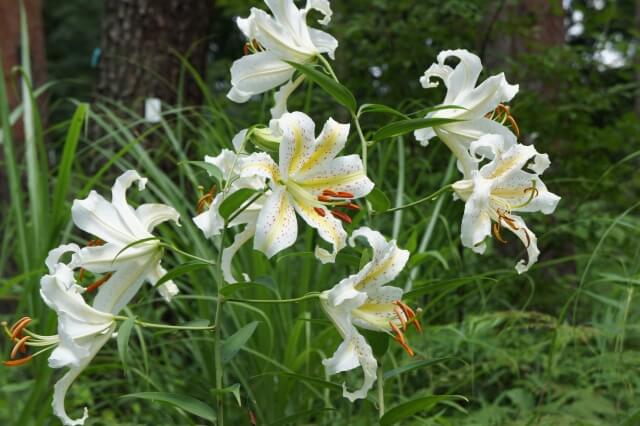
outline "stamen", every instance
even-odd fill
[[[314,207],[314,210],[319,216],[324,217],[325,217],[326,213],[324,209],[318,207]]]
[[[527,230],[523,228],[523,229],[527,242],[525,246],[525,248],[527,248],[528,249],[531,244],[531,240],[529,234]]]
[[[413,324],[420,333],[422,333],[422,328],[418,318],[415,312],[406,304],[398,299],[398,301],[392,302],[401,308],[405,316],[409,319],[408,323]]]
[[[502,243],[505,244],[508,242],[502,238],[501,233],[501,231],[500,233],[501,228],[500,224],[494,222],[492,225],[492,227],[493,233],[497,240]]]
[[[394,309],[396,315],[401,323],[403,331],[405,331],[405,333],[407,329],[407,325],[406,316],[401,308],[396,306]]]
[[[11,359],[14,359],[19,351],[20,351],[24,352],[25,346],[24,346],[27,340],[31,339],[31,336],[24,336],[16,343],[10,354]]]
[[[337,218],[348,224],[350,224],[352,223],[352,219],[346,213],[336,210],[331,210],[332,215]]]
[[[19,320],[12,326],[10,330],[11,338],[13,340],[22,336],[22,330],[33,320],[29,317],[25,316],[26,317],[23,317]]]
[[[93,283],[86,287],[85,291],[87,292],[91,292],[97,289],[101,286],[112,276],[111,272],[108,273],[104,275],[104,276]]]
[[[507,121],[512,125],[514,132],[519,139],[520,136],[520,131],[519,126],[518,126],[516,121],[513,116],[509,114],[507,117]]]
[[[350,210],[354,210],[356,211],[360,210],[360,206],[354,203],[350,203],[344,206],[344,207]]]
[[[250,46],[249,42],[246,42],[243,47],[243,55],[246,56],[249,54],[249,50]]]
[[[32,359],[32,355],[28,355],[25,357],[20,359],[4,361],[3,364],[4,365],[8,367],[12,367],[19,366],[23,365],[27,363]]]
[[[336,196],[342,198],[352,199],[354,198],[354,194],[347,192],[339,191]]]
[[[332,201],[332,198],[328,196],[322,195],[321,195],[317,197],[318,201],[323,202],[328,202]]]
[[[331,190],[325,189],[324,191],[323,189],[322,195],[334,197],[337,197],[338,195],[337,193]]]
[[[199,214],[203,212],[206,204],[211,202],[215,196],[217,189],[216,185],[213,185],[210,190],[210,191],[205,194],[199,198],[196,207],[196,212]]]
[[[413,357],[415,354],[411,348],[408,345],[401,330],[394,324],[391,322],[389,322],[390,326],[393,331],[395,335],[394,340],[400,344],[403,348],[409,355],[409,356]]]

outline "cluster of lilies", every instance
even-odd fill
[[[312,9],[321,14],[320,24],[327,25],[333,16],[328,0],[308,0],[305,8],[299,9],[292,0],[264,0],[272,14],[253,7],[248,18],[238,18],[238,26],[247,38],[244,56],[231,66],[231,89],[227,97],[234,102],[245,102],[255,95],[275,89],[275,101],[269,126],[245,129],[233,139],[234,150],[223,149],[216,157],[205,157],[205,161],[220,170],[226,184],[218,192],[214,189],[198,200],[194,222],[207,238],[220,237],[229,228],[238,228],[231,244],[223,249],[219,267],[226,283],[238,282],[233,270],[233,256],[252,239],[253,248],[270,258],[293,245],[297,241],[299,219],[316,230],[323,242],[315,248],[315,257],[322,263],[333,263],[339,251],[362,238],[372,250],[371,260],[357,272],[319,294],[320,304],[344,340],[331,357],[322,361],[329,375],[361,367],[365,375],[361,388],[351,391],[343,384],[343,395],[350,400],[364,399],[376,380],[378,364],[371,347],[359,329],[388,333],[411,356],[415,355],[404,334],[411,326],[422,332],[419,315],[403,301],[403,288],[387,285],[403,271],[411,254],[366,225],[347,233],[344,224],[351,224],[351,214],[367,206],[362,201],[374,188],[359,155],[339,155],[347,143],[351,125],[328,119],[317,136],[314,121],[303,112],[287,112],[287,98],[304,82],[305,75],[297,76],[291,63],[308,64],[333,58],[339,42],[326,32],[307,26],[307,15]],[[119,314],[136,295],[145,281],[154,286],[166,272],[162,267],[163,245],[151,233],[158,224],[170,220],[178,224],[177,210],[164,204],[144,204],[134,209],[126,200],[126,190],[135,182],[142,191],[147,180],[131,169],[115,180],[110,203],[94,191],[72,205],[72,219],[79,228],[99,239],[82,248],[69,243],[51,251],[46,261],[48,272],[41,280],[41,297],[58,315],[58,335],[40,336],[28,328],[31,319],[25,317],[10,327],[4,323],[5,332],[15,344],[6,366],[22,365],[38,354],[53,348],[48,364],[53,368],[70,368],[54,388],[53,411],[66,425],[83,425],[87,415],[73,421],[65,412],[64,399],[70,385],[114,333]],[[425,147],[434,136],[443,142],[457,158],[462,178],[452,185],[454,196],[466,203],[461,228],[461,243],[479,254],[485,251],[488,236],[504,242],[503,228],[513,233],[523,242],[528,255],[514,266],[518,273],[526,272],[538,259],[537,238],[517,212],[553,212],[560,198],[549,192],[539,177],[550,164],[547,154],[539,154],[533,146],[518,144],[519,128],[506,103],[516,95],[519,86],[509,84],[501,73],[476,84],[482,68],[480,58],[465,50],[442,51],[420,80],[423,88],[432,88],[443,82],[448,92],[440,107],[432,109],[426,118],[447,118],[443,124],[415,131],[415,138]],[[219,209],[226,198],[243,189],[255,190],[255,197],[231,218],[224,218]],[[157,289],[168,302],[179,291],[174,282],[166,281]],[[85,294],[95,292],[91,306],[86,302]],[[96,281],[85,285],[86,270]],[[445,62],[452,57],[459,59],[454,68]],[[32,355],[25,353],[30,346],[40,350]],[[60,261],[70,252],[69,262]]]

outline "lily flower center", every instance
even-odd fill
[[[517,122],[511,113],[510,107],[502,103],[500,103],[493,112],[487,114],[486,118],[496,121],[503,125],[508,122],[510,126],[518,138],[520,135],[520,131]]]
[[[353,193],[342,191],[336,191],[329,189],[325,189],[318,195],[314,195],[309,191],[303,188],[303,186],[290,178],[285,184],[290,194],[294,196],[298,202],[313,207],[314,211],[321,217],[325,217],[328,212],[338,219],[348,224],[352,224],[352,220],[348,213],[338,209],[343,209],[349,211],[356,211],[360,210],[360,206],[352,201],[356,198]]]

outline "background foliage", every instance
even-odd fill
[[[536,45],[531,14],[519,13],[520,1],[357,0],[334,3],[335,17],[329,29],[340,41],[335,71],[361,102],[381,102],[410,112],[438,102],[443,92],[422,90],[417,80],[441,49],[464,47],[483,55],[490,73],[505,71],[510,82],[521,83],[521,92],[511,104],[526,141],[535,141],[538,149],[551,155],[552,165],[544,182],[564,198],[554,216],[531,216],[531,226],[540,238],[541,260],[529,274],[517,277],[512,266],[521,254],[518,244],[499,245],[495,240],[483,257],[462,249],[458,239],[462,205],[446,197],[401,213],[376,216],[374,225],[416,253],[398,284],[412,283],[411,304],[422,306],[425,334],[408,336],[418,356],[411,361],[393,344],[382,362],[390,377],[385,384],[387,406],[436,394],[464,394],[470,402],[441,404],[416,416],[406,424],[502,425],[564,425],[637,424],[640,413],[640,312],[635,296],[640,280],[638,144],[640,121],[633,103],[640,94],[632,55],[638,50],[633,1],[568,1],[554,12],[565,15],[565,42],[550,47]],[[216,253],[212,243],[205,241],[188,218],[192,216],[199,187],[213,184],[204,173],[177,162],[217,153],[237,130],[261,119],[262,97],[243,107],[225,101],[230,63],[241,54],[243,42],[232,17],[248,14],[249,5],[261,6],[259,1],[220,0],[210,47],[211,60],[206,80],[210,98],[201,110],[175,108],[160,127],[140,137],[134,114],[107,103],[92,106],[91,119],[105,131],[101,141],[80,138],[68,200],[81,197],[91,186],[104,192],[119,169],[134,167],[150,178],[151,197],[176,206],[183,216],[181,232],[164,225],[161,233],[183,249],[211,259]],[[326,382],[320,360],[334,350],[339,338],[316,305],[310,303],[270,306],[237,303],[231,308],[224,335],[248,336],[247,343],[227,364],[226,384],[239,383],[241,408],[229,393],[230,415],[235,424],[249,423],[248,410],[264,424],[371,424],[376,417],[375,398],[352,405],[340,397],[341,376]],[[161,391],[187,394],[214,405],[212,335],[197,333],[156,333],[134,328],[123,369],[116,345],[108,344],[70,393],[69,407],[89,406],[92,424],[196,424],[202,420],[170,407],[150,410],[148,401],[118,397],[135,392]],[[49,171],[41,179],[54,185],[62,172],[58,167],[73,106],[68,97],[89,100],[95,70],[89,65],[99,38],[99,8],[87,15],[85,2],[68,0],[63,5],[45,2],[50,79],[84,81],[58,85],[52,95],[51,128],[46,135]],[[43,329],[54,330],[53,319],[37,300],[37,283],[46,249],[68,239],[87,240],[61,221],[47,224],[46,238],[34,238],[34,213],[24,191],[25,230],[30,237],[29,262],[24,264],[15,236],[20,224],[1,206],[0,294],[4,308],[2,319],[15,319],[14,311],[36,313]],[[395,203],[403,204],[420,198],[453,179],[448,152],[435,141],[425,150],[410,138],[379,142],[371,152],[370,174]],[[261,285],[241,294],[250,298],[294,297],[333,285],[337,278],[358,269],[361,249],[346,249],[335,266],[319,266],[308,253],[313,248],[312,233],[297,247],[303,254],[287,251],[272,262],[245,248],[239,266]],[[53,424],[48,407],[51,373],[42,360],[20,370],[0,369],[0,421],[4,424]],[[180,278],[183,296],[168,308],[148,290],[131,309],[144,320],[176,323],[210,318],[215,305],[213,273],[204,269]],[[317,123],[331,116],[346,122],[349,118],[329,98],[309,104]],[[303,89],[293,98],[291,109],[305,109],[307,95]],[[386,123],[384,115],[372,115],[364,130],[372,130]],[[46,214],[68,219],[68,204]],[[393,369],[416,362],[421,366],[401,374]],[[177,254],[168,254],[169,265],[185,261]],[[514,40],[527,46],[514,53],[509,47]],[[604,49],[621,61],[602,61]],[[25,177],[30,169],[18,159],[19,172]],[[491,24],[492,18],[500,6],[503,14]],[[0,348],[8,354],[8,342],[2,341]]]

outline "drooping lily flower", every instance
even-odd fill
[[[81,229],[97,237],[100,241],[79,251],[73,258],[73,267],[79,267],[95,273],[108,273],[102,279],[87,288],[88,292],[100,286],[93,306],[101,311],[118,313],[135,295],[145,280],[153,285],[167,272],[161,265],[163,250],[159,242],[151,233],[158,224],[171,220],[177,223],[179,216],[176,210],[164,204],[144,204],[135,209],[128,204],[126,198],[126,191],[137,180],[139,190],[144,189],[147,179],[142,177],[135,171],[129,170],[117,178],[112,189],[112,202],[107,201],[93,190],[86,199],[74,201],[72,208],[72,217],[75,224]],[[167,281],[158,288],[159,292],[167,301],[179,291],[174,281]],[[130,245],[145,238],[149,240],[138,244]]]
[[[235,61],[231,68],[231,80],[232,88],[227,95],[230,100],[240,103],[248,101],[251,96],[282,86],[275,96],[276,104],[272,111],[273,118],[278,118],[286,112],[286,103],[289,96],[301,83],[302,79],[291,80],[294,70],[286,61],[302,64],[312,62],[318,55],[326,53],[333,59],[338,43],[334,37],[323,31],[308,27],[306,20],[308,12],[314,8],[324,16],[319,22],[324,25],[330,22],[332,12],[328,0],[308,0],[305,9],[298,9],[292,0],[264,0],[273,16],[260,9],[252,8],[248,18],[238,18],[237,25],[249,41],[245,46],[245,56]]]
[[[481,254],[486,250],[485,239],[493,233],[498,241],[505,242],[500,231],[505,228],[515,234],[525,245],[528,255],[528,261],[520,260],[515,267],[519,274],[526,271],[538,260],[539,252],[536,235],[528,229],[523,219],[513,212],[533,212],[540,211],[545,214],[552,214],[561,197],[549,192],[539,176],[551,165],[547,154],[539,154],[533,146],[526,146],[519,144],[509,146],[501,135],[486,135],[471,144],[470,153],[474,157],[481,151],[492,150],[492,160],[478,169],[477,165],[470,173],[470,178],[458,181],[453,186],[455,193],[466,203],[461,228],[462,244]]]
[[[279,147],[279,166],[267,153],[255,153],[243,159],[241,167],[241,176],[246,177],[260,176],[269,179],[271,194],[267,196],[258,216],[254,241],[254,249],[261,251],[269,258],[296,242],[298,231],[296,213],[308,224],[318,230],[320,237],[333,246],[332,252],[317,246],[315,256],[324,263],[333,262],[338,251],[346,245],[346,234],[340,220],[350,223],[352,219],[341,209],[356,210],[360,208],[352,200],[366,196],[375,186],[364,174],[362,161],[358,155],[336,157],[345,145],[350,128],[349,124],[340,124],[331,119],[327,121],[320,135],[315,139],[315,126],[311,118],[300,112],[286,113],[278,122],[282,140]]]
[[[194,222],[202,231],[207,238],[220,235],[224,227],[224,218],[220,215],[219,208],[226,197],[243,188],[262,190],[266,187],[265,179],[261,177],[239,177],[242,159],[240,155],[224,148],[221,153],[215,157],[206,156],[205,161],[217,167],[222,173],[225,180],[231,182],[225,193],[219,192],[213,199],[208,209],[194,218]],[[231,227],[245,225],[244,230],[236,234],[234,242],[223,250],[221,266],[225,281],[232,283],[236,282],[231,270],[231,262],[233,257],[240,248],[244,244],[254,236],[259,212],[264,207],[264,196],[257,199],[231,221],[227,226]],[[240,149],[239,144],[236,149]]]
[[[81,295],[86,290],[76,283],[73,270],[66,264],[59,262],[60,257],[67,252],[77,253],[80,249],[76,244],[68,244],[52,250],[46,260],[49,274],[42,277],[40,294],[45,303],[56,312],[58,319],[58,334],[51,336],[37,335],[26,328],[31,319],[27,317],[21,319],[7,332],[16,343],[12,355],[13,359],[18,352],[26,350],[27,346],[41,349],[36,354],[5,362],[6,366],[16,366],[26,363],[33,357],[54,348],[47,362],[51,368],[69,367],[68,371],[55,385],[52,405],[54,413],[66,426],[83,425],[88,416],[88,411],[85,406],[83,417],[74,420],[67,415],[64,402],[67,391],[75,380],[92,360],[101,348],[112,335],[116,327],[116,322],[112,312],[98,310],[88,305]]]
[[[457,107],[441,109],[427,113],[427,118],[443,118],[456,119],[460,121],[415,131],[415,137],[425,147],[431,138],[437,136],[448,146],[458,159],[463,172],[473,169],[473,161],[468,151],[471,143],[486,134],[498,134],[503,136],[507,148],[515,144],[517,137],[503,124],[493,119],[496,115],[509,122],[518,134],[517,126],[507,107],[502,104],[512,99],[518,91],[519,87],[508,83],[503,73],[489,77],[476,87],[477,81],[482,69],[480,58],[464,49],[442,51],[438,54],[437,61],[429,67],[420,81],[424,88],[438,87],[439,82],[431,79],[436,78],[442,80],[448,91],[442,105]],[[453,68],[444,62],[451,57],[459,58],[459,63]]]
[[[364,382],[361,388],[352,392],[343,383],[343,396],[352,401],[365,398],[376,379],[377,362],[371,347],[357,327],[379,332],[394,334],[394,338],[413,357],[413,352],[406,341],[403,333],[411,323],[421,332],[421,327],[413,310],[402,302],[403,289],[385,285],[397,277],[406,264],[410,254],[407,250],[398,249],[395,241],[387,242],[381,234],[366,227],[362,227],[352,233],[349,243],[353,246],[357,237],[365,237],[373,250],[373,258],[357,273],[342,280],[330,290],[323,292],[320,297],[322,306],[344,340],[330,359],[322,360],[328,374],[331,375],[361,367],[364,372]]]

